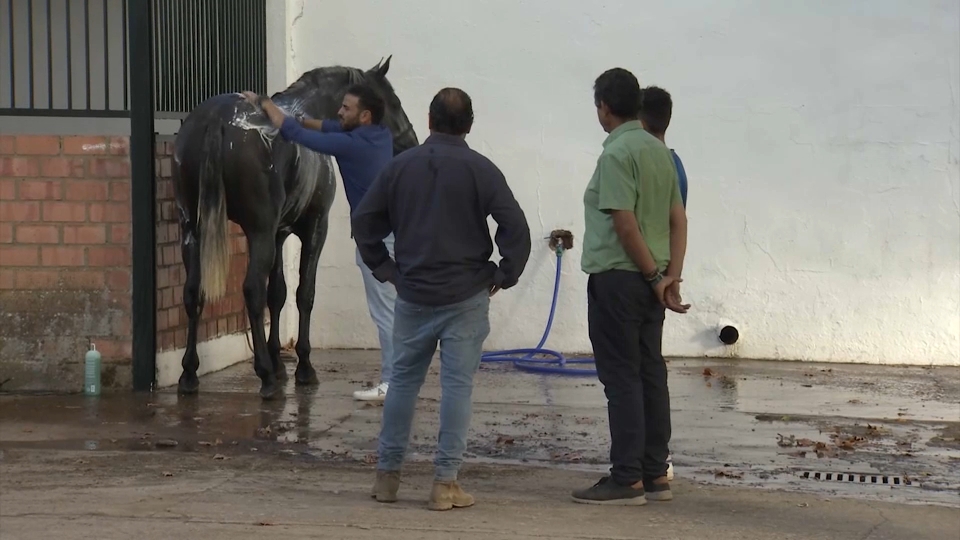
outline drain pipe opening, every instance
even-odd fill
[[[726,345],[733,345],[739,340],[740,332],[735,325],[728,321],[721,321],[718,325],[718,337],[720,341]]]

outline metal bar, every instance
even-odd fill
[[[90,65],[90,36],[89,13],[89,0],[84,0],[84,28],[85,62],[85,77],[86,99],[86,108],[91,111],[91,88]]]
[[[80,109],[44,109],[40,108],[36,109],[24,108],[0,108],[0,117],[4,116],[17,117],[58,117],[81,118],[129,118],[129,112],[120,110],[98,110],[94,109],[90,110]]]
[[[173,0],[174,15],[171,18],[171,26],[174,31],[174,38],[170,44],[174,49],[175,53],[172,57],[173,62],[170,67],[172,73],[182,65],[185,56],[183,50],[183,41],[184,37],[182,33],[184,12],[183,2],[180,0]],[[176,92],[176,101],[174,110],[182,110],[185,102],[186,85],[174,85]]]
[[[48,102],[48,109],[53,109],[53,75],[54,71],[53,67],[52,38],[52,17],[51,0],[46,0],[46,14],[47,52]]]
[[[257,0],[257,11],[259,14],[259,35],[258,42],[259,52],[256,61],[260,75],[260,85],[263,93],[268,92],[266,65],[267,67],[266,39],[267,41],[266,30],[266,3],[262,0]]]
[[[197,73],[199,48],[197,43],[196,36],[198,24],[197,7],[195,0],[188,3],[189,11],[189,25],[186,25],[184,29],[187,39],[184,41],[189,45],[185,51],[185,63],[189,63],[191,76]],[[197,102],[198,95],[196,79],[192,79],[192,83],[186,88],[189,96],[186,106],[192,109]]]
[[[14,13],[13,0],[8,0],[9,41],[10,81],[11,106],[16,106],[16,88],[15,79],[16,75],[15,62]]]
[[[211,31],[208,37],[209,57],[207,89],[206,93],[211,96],[218,94],[219,69],[221,60],[220,56],[219,45],[221,32],[219,21],[219,4],[217,0],[208,0],[209,14],[208,12],[207,26]]]
[[[34,49],[33,26],[33,0],[27,0],[27,20],[28,70],[29,105],[31,109],[35,107],[35,90],[34,86],[35,82],[34,77]]]
[[[103,29],[104,51],[104,104],[103,109],[110,110],[109,102],[110,98],[110,73],[109,64],[110,60],[109,29],[108,0],[101,0],[103,8]]]
[[[128,15],[131,36],[130,49],[131,70],[130,145],[131,177],[132,251],[132,357],[133,386],[135,391],[151,391],[154,387],[156,371],[156,272],[155,203],[154,148],[154,97],[152,43],[153,32],[152,15],[152,0],[132,0]]]
[[[154,38],[154,48],[156,65],[158,70],[161,70],[164,62],[164,52],[161,45],[162,34],[162,28],[159,26],[162,22],[162,17],[160,13],[160,9],[164,0],[154,0],[154,24],[158,25]],[[162,78],[162,73],[155,78],[155,99],[157,110],[162,110],[162,93],[160,85]]]
[[[122,60],[122,78],[123,110],[129,110],[128,91],[128,76],[129,74],[127,56],[128,52],[127,21],[127,0],[120,0],[121,4],[121,9],[122,15],[121,20],[122,36],[121,40]]]
[[[239,10],[236,9],[232,10],[226,10],[226,24],[227,34],[224,43],[234,45],[225,47],[225,50],[228,58],[227,69],[224,91],[231,90],[236,91],[237,69],[237,49],[243,47],[243,43],[238,43],[237,39],[236,24],[236,16]]]
[[[71,4],[70,0],[65,0],[66,16],[65,27],[66,27],[67,71],[67,109],[73,109],[73,88],[72,65],[72,41],[71,37],[72,21],[70,5]]]
[[[167,18],[163,10],[166,6],[168,0],[155,0],[155,6],[156,23],[158,26],[155,40],[157,56],[157,68],[160,72],[156,82],[156,104],[157,110],[166,110],[165,106],[166,102],[166,89],[162,86],[166,80],[166,75],[165,68],[169,53],[166,46],[166,22]]]
[[[208,97],[207,88],[207,80],[210,51],[208,38],[203,30],[208,25],[207,6],[207,1],[202,1],[198,3],[198,19],[202,22],[198,26],[196,38],[201,50],[200,63],[198,70],[198,83],[197,85],[199,94],[205,99]]]

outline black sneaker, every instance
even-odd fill
[[[645,495],[647,499],[659,502],[671,501],[673,498],[669,483],[656,483],[652,480],[644,479],[643,484]]]
[[[574,502],[586,504],[634,506],[641,506],[646,504],[644,489],[627,486],[622,486],[614,482],[608,475],[589,488],[573,491],[572,496]]]

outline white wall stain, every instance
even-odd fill
[[[476,122],[467,142],[499,165],[527,214],[535,248],[521,283],[493,300],[488,349],[534,346],[542,333],[552,293],[554,259],[537,229],[567,228],[575,234],[575,249],[564,257],[559,309],[548,347],[566,351],[590,351],[586,322],[586,277],[578,270],[583,227],[582,195],[604,138],[592,101],[592,81],[605,69],[620,65],[633,71],[644,85],[662,85],[674,96],[674,118],[666,140],[682,157],[689,176],[689,236],[683,293],[694,306],[687,316],[668,315],[663,346],[667,355],[710,356],[877,363],[960,364],[960,84],[960,4],[930,1],[911,6],[899,2],[767,3],[760,10],[745,2],[634,3],[614,0],[601,6],[570,0],[456,2],[421,0],[416,6],[383,0],[357,0],[343,4],[291,0],[290,56],[300,70],[330,64],[368,66],[393,53],[390,76],[423,141],[429,101],[442,86],[460,86],[473,96]],[[377,347],[376,332],[366,308],[343,191],[338,190],[326,247],[321,259],[310,339],[317,347]],[[748,329],[734,351],[719,344],[715,327],[724,318]],[[286,337],[295,336],[296,325],[288,323]],[[298,282],[288,277],[292,298]],[[473,21],[468,27],[444,21]],[[295,271],[296,259],[284,265]]]

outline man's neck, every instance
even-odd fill
[[[612,117],[609,122],[606,129],[607,133],[611,133],[619,127],[629,121],[624,119]]]

